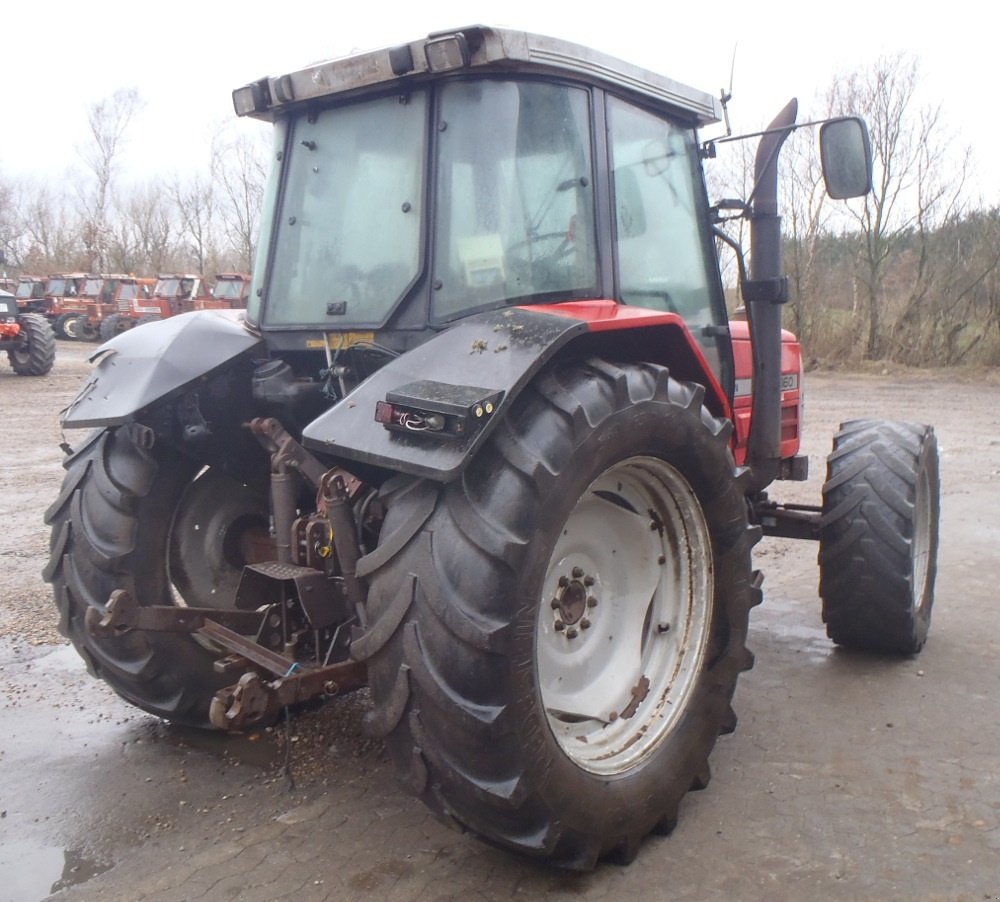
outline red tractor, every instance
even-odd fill
[[[215,276],[216,281],[212,289],[210,297],[196,300],[196,309],[245,309],[250,291],[252,276],[248,273],[220,273]]]
[[[67,331],[67,325],[79,316],[82,308],[78,305],[77,300],[83,292],[88,277],[87,273],[67,273],[51,275],[47,280],[45,291],[48,304],[45,314],[51,323],[56,338],[71,338]]]
[[[97,673],[125,698],[160,718],[243,731],[274,721],[289,705],[370,686],[368,729],[384,738],[403,784],[446,822],[509,849],[567,868],[591,868],[604,855],[628,862],[645,835],[673,829],[681,798],[710,779],[708,759],[718,734],[733,730],[732,699],[739,674],[753,665],[746,645],[750,609],[763,600],[751,550],[763,533],[819,540],[820,591],[832,641],[851,647],[913,655],[924,645],[932,604],[938,538],[938,453],[932,428],[911,423],[847,422],[835,439],[821,505],[784,505],[768,495],[777,480],[801,479],[801,352],[795,339],[781,332],[785,296],[777,202],[777,160],[783,141],[796,126],[791,102],[759,140],[755,184],[748,201],[710,203],[701,166],[714,155],[697,131],[721,120],[722,104],[710,95],[604,55],[554,39],[478,25],[264,79],[233,92],[237,114],[275,122],[274,161],[246,311],[206,311],[174,317],[115,339],[62,418],[65,428],[93,429],[66,458],[64,489],[47,513],[52,539],[51,580],[63,630]],[[864,123],[854,117],[827,121],[818,132],[829,194],[848,199],[870,188],[871,152]],[[728,322],[715,241],[736,246],[749,322]],[[750,220],[752,261],[720,227],[727,216]]]
[[[201,276],[190,274],[161,274],[157,279],[151,293],[146,292],[131,298],[120,305],[115,324],[114,335],[133,326],[160,321],[179,314],[198,310],[211,296]]]
[[[223,273],[216,276],[216,284],[209,294],[201,277],[193,275],[160,275],[150,293],[149,286],[153,286],[153,280],[146,280],[141,292],[137,291],[121,297],[118,311],[107,318],[102,325],[100,338],[105,341],[137,325],[158,321],[183,312],[212,309],[244,309],[249,292],[251,275],[239,273]]]
[[[63,330],[68,338],[93,342],[106,340],[119,332],[118,311],[123,306],[127,306],[137,298],[146,297],[155,283],[154,279],[121,274],[103,274],[88,277],[79,296],[72,300],[67,299],[61,304],[64,315],[75,314],[64,320]]]
[[[36,313],[50,319],[52,305],[52,299],[47,294],[47,284],[49,280],[45,276],[23,275],[18,279],[14,292],[20,311],[26,313]]]

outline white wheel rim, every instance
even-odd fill
[[[713,590],[712,557],[709,530],[694,492],[678,471],[657,458],[635,457],[609,468],[583,492],[561,531],[548,564],[537,615],[536,662],[539,689],[549,726],[562,751],[580,768],[596,774],[610,775],[624,772],[644,761],[676,726],[685,713],[704,661],[709,637]]]
[[[931,555],[931,489],[930,478],[925,468],[918,475],[916,486],[914,507],[911,569],[912,603],[916,611],[921,611],[927,601],[927,585]]]

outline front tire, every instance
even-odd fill
[[[672,829],[683,794],[708,783],[708,757],[718,735],[736,722],[730,704],[738,674],[753,664],[745,645],[749,608],[761,599],[750,565],[750,549],[759,532],[747,524],[747,507],[728,446],[730,428],[702,408],[702,388],[673,382],[659,366],[613,365],[597,360],[550,370],[518,398],[507,418],[458,482],[443,488],[418,480],[400,480],[387,495],[389,509],[378,548],[359,563],[359,573],[370,576],[367,629],[353,642],[354,657],[367,660],[375,708],[369,722],[374,732],[385,735],[402,781],[442,818],[493,843],[570,868],[589,868],[606,853],[630,861],[646,833]]]
[[[819,559],[823,617],[829,637],[839,645],[857,649],[908,654],[918,653],[927,639],[933,603],[939,533],[939,467],[937,441],[931,426],[887,421],[856,420],[842,424],[828,462],[827,480],[824,486]]]
[[[58,339],[73,340],[73,337],[67,332],[67,324],[76,319],[77,314],[71,313],[62,313],[57,316],[52,324],[53,330],[55,335]]]

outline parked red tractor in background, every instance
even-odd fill
[[[214,287],[209,291],[202,277],[195,275],[161,275],[156,282],[151,294],[135,295],[120,303],[118,312],[109,317],[102,331],[101,338],[107,340],[135,326],[159,321],[179,314],[198,310],[219,309],[244,309],[249,292],[251,275],[239,273],[222,273],[217,275]]]
[[[67,323],[79,316],[80,311],[75,302],[82,293],[88,276],[86,273],[63,273],[49,276],[46,282],[45,291],[48,308],[44,314],[51,324],[56,338],[69,338],[66,328]],[[64,304],[69,304],[68,309],[64,309]]]
[[[14,292],[20,312],[40,314],[48,319],[52,319],[52,299],[47,294],[46,288],[49,280],[46,276],[26,275],[19,276]]]
[[[220,273],[215,276],[216,280],[209,298],[196,301],[197,309],[245,309],[250,291],[252,276],[248,273]]]
[[[120,307],[148,295],[155,283],[154,279],[122,274],[102,274],[88,276],[79,295],[72,299],[67,298],[62,301],[63,330],[67,338],[85,341],[104,341],[118,333],[116,320]]]
[[[780,328],[785,281],[777,198],[778,152],[796,126],[793,100],[761,136],[750,199],[709,203],[702,167],[722,139],[700,141],[698,129],[721,121],[724,107],[712,96],[586,48],[537,35],[476,26],[259,80],[234,92],[236,112],[274,122],[275,146],[248,309],[179,315],[116,338],[95,355],[95,369],[63,416],[63,427],[91,429],[67,458],[64,488],[46,515],[52,528],[51,580],[63,630],[97,674],[133,703],[167,720],[239,731],[271,722],[292,704],[370,686],[369,731],[384,738],[402,783],[446,822],[495,844],[568,868],[589,868],[604,855],[628,862],[648,833],[672,830],[685,792],[706,786],[715,738],[737,724],[732,702],[738,676],[754,663],[747,643],[749,612],[763,597],[751,550],[763,534],[818,540],[823,617],[834,643],[911,655],[925,643],[932,604],[938,532],[938,449],[930,426],[862,420],[844,424],[834,442],[821,506],[784,505],[767,495],[776,480],[805,478],[807,460],[799,454],[802,375],[798,342]],[[856,198],[871,189],[871,155],[865,123],[848,116],[819,128],[821,158],[831,197]],[[729,322],[716,252],[720,239],[736,248],[748,322]],[[727,216],[750,220],[751,262],[722,227]]]

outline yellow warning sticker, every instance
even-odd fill
[[[327,346],[332,350],[342,350],[360,343],[370,343],[374,341],[374,332],[336,332],[326,333],[325,337]],[[306,347],[310,349],[320,349],[324,347],[324,337],[306,339]]]

